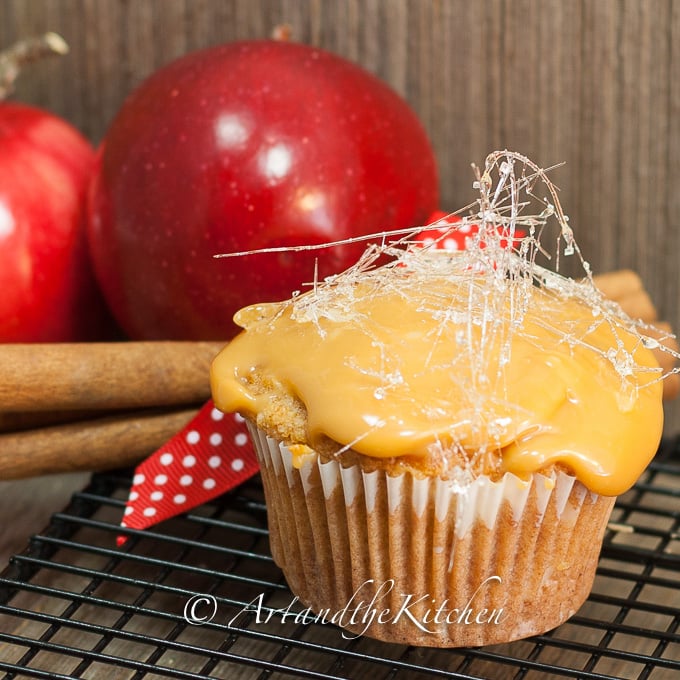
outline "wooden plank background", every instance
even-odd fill
[[[482,163],[489,150],[508,148],[522,152],[543,166],[565,162],[553,175],[581,247],[596,272],[629,266],[640,273],[662,315],[680,329],[680,272],[676,258],[680,248],[680,0],[277,0],[0,0],[0,41],[2,45],[49,29],[61,33],[71,45],[71,55],[34,66],[17,87],[16,98],[51,109],[70,120],[95,142],[99,141],[127,93],[153,70],[190,50],[237,39],[268,36],[276,24],[290,23],[295,39],[330,49],[365,66],[404,95],[421,118],[433,142],[440,167],[442,206],[454,210],[474,199],[470,162]]]
[[[72,48],[69,56],[35,65],[18,84],[15,98],[53,110],[80,128],[94,143],[99,141],[127,93],[155,69],[188,51],[232,40],[267,36],[276,24],[290,23],[295,39],[332,50],[365,66],[404,95],[421,118],[433,142],[440,168],[442,207],[454,210],[473,200],[471,162],[482,163],[488,151],[504,148],[517,150],[544,166],[565,162],[553,175],[580,245],[595,272],[627,267],[638,270],[662,315],[680,329],[680,272],[677,259],[680,248],[680,0],[0,0],[0,46],[51,29],[63,34]],[[0,484],[0,571],[13,551],[22,549],[30,533],[39,530],[85,480],[82,474]],[[680,402],[669,409],[667,431],[680,431]]]

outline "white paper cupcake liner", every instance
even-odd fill
[[[347,637],[363,634],[387,641],[428,646],[473,646],[510,641],[551,630],[577,611],[592,587],[603,534],[615,499],[590,493],[575,477],[559,472],[550,476],[535,474],[528,482],[508,473],[496,482],[483,476],[464,484],[405,473],[391,475],[382,470],[365,471],[358,465],[344,467],[335,460],[325,461],[314,455],[305,457],[299,469],[293,465],[293,456],[287,448],[250,425],[260,463],[268,510],[272,553],[295,595],[328,623],[341,624]]]

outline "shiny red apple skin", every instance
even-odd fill
[[[414,113],[394,91],[363,69],[329,52],[299,44],[264,40],[233,43],[190,54],[157,71],[128,97],[105,136],[90,194],[89,235],[95,270],[116,319],[133,339],[227,339],[238,330],[231,317],[242,306],[259,301],[285,299],[314,279],[316,259],[320,279],[350,266],[363,251],[365,244],[313,251],[213,259],[213,255],[271,247],[323,243],[377,231],[420,224],[438,205],[437,167],[429,141]]]
[[[0,102],[0,342],[56,342],[96,339],[110,329],[107,314],[91,270],[85,232],[85,210],[87,189],[94,163],[95,151],[82,135],[63,119],[34,107],[18,103]]]

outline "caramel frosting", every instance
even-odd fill
[[[289,444],[319,447],[327,440],[370,458],[435,461],[437,473],[445,477],[468,462],[472,470],[483,459],[482,471],[511,472],[522,478],[554,466],[568,469],[593,492],[612,496],[629,489],[657,450],[662,428],[660,368],[642,335],[606,304],[587,281],[580,284],[534,267],[530,276],[487,264],[485,270],[471,265],[470,257],[408,251],[401,261],[330,281],[286,302],[253,305],[241,310],[234,319],[245,330],[217,356],[211,370],[214,403],[223,411],[237,411],[257,422],[258,415],[271,409],[273,399],[298,404],[305,417],[303,434],[279,435]],[[496,257],[521,259],[510,252]]]

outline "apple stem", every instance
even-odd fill
[[[284,42],[290,42],[292,37],[292,28],[290,24],[280,24],[275,26],[271,33],[271,38],[274,40]]]
[[[4,99],[13,91],[15,82],[20,72],[22,66],[50,55],[63,55],[69,52],[69,46],[62,37],[52,31],[40,36],[22,40],[0,52],[0,101]]]

